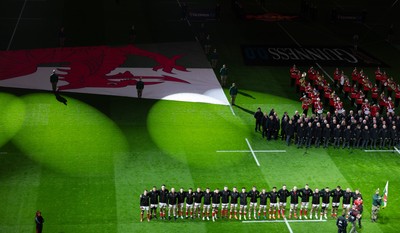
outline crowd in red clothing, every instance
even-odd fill
[[[290,70],[291,86],[295,85],[297,92],[301,93],[301,98],[303,113],[307,116],[310,105],[313,113],[317,115],[323,113],[325,107],[329,107],[329,112],[334,113],[337,111],[340,115],[345,112],[343,101],[350,100],[351,106],[356,106],[357,110],[362,110],[363,114],[372,117],[377,116],[378,112],[381,116],[384,112],[388,115],[394,116],[395,107],[398,107],[400,100],[400,85],[395,83],[392,77],[378,67],[374,74],[375,78],[375,83],[369,79],[368,75],[361,69],[354,68],[350,77],[343,72],[336,68],[333,74],[333,84],[329,83],[322,73],[312,67],[309,68],[307,72],[302,72],[294,65]],[[393,91],[395,94],[395,102],[393,103],[392,99]]]

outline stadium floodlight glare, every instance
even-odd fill
[[[1,108],[0,123],[0,147],[5,144],[19,131],[23,124],[25,116],[25,106],[23,101],[19,98],[10,94],[0,93],[0,104]]]
[[[12,141],[28,156],[39,163],[54,170],[76,176],[85,175],[111,175],[114,171],[114,160],[121,152],[126,151],[127,145],[126,139],[120,129],[111,120],[94,108],[80,101],[68,97],[68,105],[66,106],[57,101],[53,95],[49,94],[34,94],[21,97],[26,106],[25,122]]]
[[[229,166],[238,162],[247,157],[245,154],[232,156],[230,153],[215,153],[216,150],[221,149],[221,145],[225,145],[228,148],[238,148],[237,145],[242,145],[241,149],[248,149],[243,142],[242,135],[246,136],[250,134],[249,131],[240,119],[233,116],[225,105],[219,105],[199,103],[180,102],[160,100],[150,110],[147,120],[147,127],[154,143],[163,151],[173,158],[183,163],[187,163],[191,166],[204,166],[211,167],[224,165]]]

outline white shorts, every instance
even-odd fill
[[[332,207],[338,207],[340,204],[341,203],[333,202],[332,203]]]
[[[238,204],[236,203],[232,204],[230,204],[231,210],[233,208],[237,208]]]
[[[224,209],[227,209],[228,205],[228,203],[222,203],[221,207]]]
[[[153,208],[157,208],[158,206],[158,204],[151,204],[150,207]]]
[[[343,204],[343,209],[350,209],[351,205],[352,204]]]
[[[212,207],[215,208],[219,208],[219,205],[221,204],[217,203],[212,203]]]
[[[266,205],[260,205],[259,208],[261,209],[265,208],[264,209],[268,206]]]
[[[159,203],[160,208],[164,208],[168,205],[166,203]]]
[[[250,207],[254,207],[252,206],[257,207],[257,202],[253,203],[255,202],[250,202]]]
[[[319,206],[319,204],[312,204],[312,208],[318,208]]]
[[[281,206],[285,206],[285,208],[287,203],[285,202],[279,202],[280,207]]]
[[[192,208],[193,206],[193,204],[187,204],[186,202],[186,208]]]
[[[247,207],[247,205],[240,205],[240,208],[242,208],[246,209]]]
[[[178,208],[182,208],[184,205],[184,203],[178,203]]]
[[[169,204],[169,208],[176,208],[176,205],[173,205]]]
[[[140,206],[140,209],[143,211],[148,211],[149,210],[149,206]]]
[[[322,203],[321,206],[323,208],[328,208],[329,207],[329,203]]]
[[[308,208],[309,204],[309,202],[301,202],[301,207],[306,208]]]
[[[210,204],[206,205],[205,203],[203,206],[203,209],[210,209]]]
[[[291,209],[296,208],[298,207],[298,204],[290,204],[290,208],[293,208]]]
[[[200,208],[201,207],[201,203],[195,203],[194,206],[196,208]]]
[[[277,207],[277,203],[270,203],[270,207]]]

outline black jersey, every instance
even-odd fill
[[[185,196],[186,200],[186,203],[189,204],[193,204],[195,196],[195,193],[193,192],[186,192],[186,198]]]
[[[208,193],[206,192],[203,193],[204,199],[204,205],[209,205],[211,204],[211,200],[212,194],[211,192]]]
[[[150,196],[150,203],[153,204],[158,204],[158,198],[159,194],[158,190],[151,190],[148,195]]]
[[[343,191],[341,189],[339,190],[336,189],[331,191],[332,201],[334,203],[340,203],[340,198],[342,197]]]
[[[213,192],[212,195],[212,203],[215,204],[220,204],[221,198],[221,193],[219,192]]]
[[[259,196],[259,192],[258,190],[254,191],[252,190],[248,192],[248,196],[250,197],[250,202],[255,203],[257,203],[257,200]]]
[[[168,201],[168,193],[169,193],[168,189],[164,189],[166,190],[160,190],[158,191],[159,195],[159,202],[162,203],[167,203]]]
[[[349,192],[345,191],[343,193],[343,204],[349,204],[351,203],[352,193],[353,192]]]
[[[184,203],[185,198],[186,196],[186,192],[182,191],[184,192],[178,192],[178,204],[180,204]]]
[[[202,203],[202,200],[204,192],[202,191],[197,192],[197,190],[194,194],[195,198],[195,203]]]
[[[328,192],[324,190],[322,190],[320,191],[322,199],[322,203],[327,204],[331,203],[330,202],[331,192],[328,191]]]
[[[140,206],[149,206],[150,201],[148,200],[150,200],[150,196],[148,195],[141,194],[140,197]]]
[[[268,193],[268,196],[270,200],[270,203],[277,203],[278,195],[278,193],[273,191],[272,191]]]
[[[244,192],[242,192],[239,194],[240,200],[240,205],[247,205],[247,203],[248,193]]]
[[[171,205],[175,205],[177,204],[178,194],[177,192],[170,192],[168,195],[168,203]]]
[[[304,202],[309,202],[310,197],[313,195],[313,191],[310,189],[308,189],[304,188],[300,190],[301,201]]]
[[[297,191],[290,191],[290,195],[291,199],[290,203],[293,204],[298,204],[299,200],[300,193],[299,190],[295,190]]]
[[[279,202],[286,203],[287,201],[288,196],[290,195],[288,190],[287,189],[283,190],[285,189],[280,189],[278,192]]]
[[[233,192],[233,190],[230,194],[231,200],[231,204],[237,204],[238,202],[239,197],[239,193],[237,191]]]
[[[264,192],[266,193],[261,192],[259,195],[260,203],[260,205],[267,205],[267,203],[268,193]]]
[[[223,204],[225,204],[229,203],[229,197],[231,193],[231,191],[229,190],[224,190],[220,192],[221,196],[221,200]]]
[[[320,204],[320,200],[321,194],[320,192],[316,193],[318,192],[314,192],[312,195],[312,204]]]

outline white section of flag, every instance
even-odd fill
[[[189,68],[187,72],[173,70],[174,74],[169,74],[162,71],[155,71],[150,68],[117,68],[107,75],[122,73],[129,71],[137,77],[144,76],[158,76],[167,75],[172,77],[181,79],[190,83],[185,83],[166,81],[162,83],[153,85],[145,85],[143,92],[143,98],[152,99],[161,99],[178,101],[206,103],[224,105],[229,105],[229,102],[224,93],[212,69],[208,68]],[[43,90],[47,90],[51,91],[51,85],[49,80],[53,67],[39,67],[35,73],[10,79],[0,80],[0,86],[7,87],[32,89]],[[66,90],[65,92],[83,93],[131,97],[137,97],[136,86],[128,86],[117,88],[96,88],[88,87],[77,89]],[[67,84],[63,81],[59,81],[58,86]],[[147,79],[145,81],[159,81],[163,79],[155,79],[151,80]],[[58,70],[57,73],[63,73]]]

